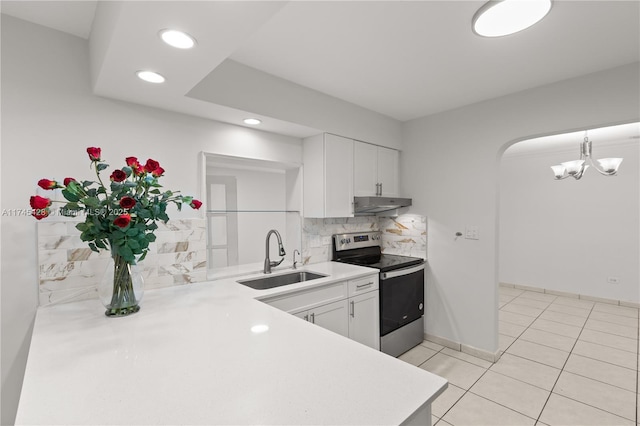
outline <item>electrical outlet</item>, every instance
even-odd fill
[[[466,226],[465,231],[465,239],[479,240],[479,233],[478,226]]]
[[[607,279],[607,283],[612,284],[619,284],[620,282],[620,278],[618,277],[608,277]]]
[[[322,239],[322,246],[331,245],[331,236],[323,236]]]

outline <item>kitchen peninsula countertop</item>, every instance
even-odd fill
[[[17,416],[15,424],[126,424],[131,425],[186,424],[333,424],[361,425],[414,423],[417,413],[429,413],[430,404],[447,387],[447,380],[281,311],[255,299],[378,273],[377,270],[327,261],[297,269],[325,274],[329,277],[267,290],[255,290],[237,283],[239,277],[146,291],[139,313],[124,318],[106,318],[98,299],[40,308],[37,313]],[[254,325],[268,325],[268,331],[256,334],[250,330]]]

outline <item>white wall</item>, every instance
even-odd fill
[[[115,165],[123,163],[126,156],[153,157],[167,170],[163,183],[167,188],[195,194],[199,189],[198,153],[202,151],[291,163],[301,163],[301,140],[93,96],[90,89],[88,42],[82,39],[2,15],[2,106],[2,161],[1,165],[2,181],[1,202],[4,209],[28,208],[29,196],[35,194],[37,181],[43,177],[61,179],[70,175],[84,180],[91,177],[85,150],[87,146],[100,146],[103,150],[103,157]],[[12,423],[19,395],[35,310],[38,302],[37,287],[35,218],[22,216],[3,216],[1,221],[2,339],[2,424]],[[182,216],[200,215],[187,208]],[[175,212],[171,218],[181,217]]]
[[[498,250],[498,181],[500,156],[507,146],[516,141],[549,134],[626,122],[638,121],[640,113],[640,73],[638,63],[553,84],[407,122],[404,126],[401,166],[401,182],[405,192],[413,198],[411,213],[427,214],[429,234],[428,241],[429,264],[427,276],[426,307],[426,332],[494,353],[498,347],[497,314]],[[479,240],[455,239],[456,231],[464,232],[465,225],[479,226]]]
[[[536,151],[528,154],[511,155],[508,148],[502,160],[500,174],[500,236],[499,281],[597,297],[640,303],[640,282],[638,261],[640,257],[640,176],[639,171],[640,145],[637,141],[631,142],[608,143],[593,141],[594,158],[623,157],[623,162],[617,176],[605,177],[590,168],[579,181],[570,178],[560,181],[554,179],[550,166],[578,158],[579,139],[571,150]],[[620,278],[619,284],[607,283],[608,276]]]

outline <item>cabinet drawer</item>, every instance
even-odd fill
[[[337,282],[339,283],[328,284],[321,287],[288,294],[287,295],[277,296],[270,298],[262,299],[263,302],[282,310],[291,313],[296,312],[316,306],[344,299],[347,297],[347,282]]]
[[[349,297],[359,294],[365,293],[379,288],[379,278],[377,274],[348,281],[348,291]]]

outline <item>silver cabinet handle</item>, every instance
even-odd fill
[[[382,196],[382,183],[379,183],[379,196]]]
[[[304,320],[307,321],[309,321],[309,315],[308,314],[304,316]]]
[[[315,313],[311,313],[311,321],[314,325],[315,323]]]
[[[351,301],[350,304],[350,314],[352,318],[355,317],[355,306],[354,301]]]
[[[370,286],[374,284],[374,282],[369,282],[369,283],[358,285],[356,285],[356,288],[359,289]]]

